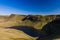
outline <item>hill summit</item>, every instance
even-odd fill
[[[23,15],[11,14],[7,19],[8,21],[12,21],[16,22],[16,25],[20,25],[27,26],[32,26],[37,29],[41,29],[44,25],[56,19],[59,19],[60,17],[60,15],[44,15],[46,16],[40,15]]]
[[[43,15],[17,15],[17,14],[12,14],[8,16],[2,16],[2,15],[0,16],[0,31],[2,31],[0,32],[1,35],[0,36],[1,36],[0,40],[10,40],[11,39],[11,40],[36,40],[40,34],[41,29],[42,31],[46,32],[45,30],[47,30],[45,29],[45,25],[50,24],[50,22],[53,22],[54,20],[59,20],[60,19],[60,15],[44,15],[44,16]],[[39,40],[40,40],[40,37],[39,37]],[[4,37],[3,35],[5,35]],[[30,34],[30,33],[32,33]],[[49,27],[48,27],[49,28]],[[42,29],[43,29],[43,30]],[[45,30],[44,30],[45,29]],[[48,30],[49,30],[49,29]],[[49,32],[49,31],[48,31]],[[26,33],[25,33],[26,32]],[[33,34],[33,35],[32,35]],[[20,36],[19,36],[20,35]],[[34,37],[33,37],[34,36]],[[4,38],[4,39],[3,39]]]

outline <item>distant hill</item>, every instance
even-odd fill
[[[45,16],[39,15],[23,15],[11,14],[8,18],[7,20],[10,21],[16,21],[17,25],[30,26],[34,26],[34,28],[39,29],[41,29],[44,25],[53,20],[54,20],[60,16],[56,15],[49,15]]]
[[[46,16],[40,15],[22,15],[12,14],[9,16],[0,16],[1,19],[5,19],[7,21],[12,21],[17,23],[14,23],[18,26],[22,25],[21,26],[23,25],[24,26],[34,26],[34,28],[38,29],[42,29],[43,26],[48,23],[56,19],[59,19],[60,17],[60,15],[44,15]]]
[[[44,31],[43,34],[44,34],[44,32],[47,32],[45,31],[47,29],[49,30],[49,28],[50,26],[48,24],[50,24],[50,22],[52,23],[54,20],[59,20],[60,19],[60,15],[18,15],[18,14],[12,14],[8,16],[2,16],[2,15],[0,15],[0,30],[1,31],[0,33],[2,37],[0,38],[0,40],[2,39],[2,40],[5,40],[5,39],[2,38],[6,38],[6,40],[10,40],[11,39],[11,40],[36,40],[38,38],[38,40],[40,40],[40,37],[38,38],[38,36],[40,35],[41,32],[40,32],[41,30]],[[45,29],[46,26],[48,26],[48,28]],[[6,36],[3,36],[3,35],[6,35]],[[30,36],[31,34],[32,36]],[[56,25],[56,24],[53,24]],[[30,33],[32,33],[30,34]],[[54,23],[55,23],[55,22]],[[60,25],[60,24],[59,25]],[[9,28],[10,28],[10,29]],[[42,29],[43,29],[43,30]],[[45,29],[45,30],[44,30]],[[32,34],[33,34],[33,35]],[[35,37],[34,37],[35,36]]]

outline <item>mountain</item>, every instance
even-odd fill
[[[49,15],[45,16],[39,15],[21,15],[11,14],[8,18],[7,20],[9,21],[13,21],[16,22],[16,25],[20,25],[23,26],[21,25],[26,26],[32,26],[37,29],[42,29],[43,26],[49,22],[53,20],[56,20],[54,19],[59,17],[56,15]]]
[[[40,40],[60,40],[60,18],[59,17],[54,20],[48,23],[41,29],[43,36],[41,36],[37,39]]]
[[[47,29],[46,27],[45,29],[46,25],[50,24],[50,22],[53,22],[55,20],[59,20],[60,19],[60,15],[20,15],[16,14],[12,14],[9,16],[2,16],[1,14],[0,18],[1,22],[0,20],[0,38],[1,36],[0,40],[38,40],[36,39],[40,40],[40,36],[43,36],[49,33],[45,33],[46,31],[46,29],[50,30],[49,29],[50,26],[49,25]],[[56,25],[55,23],[54,25]],[[53,28],[54,28],[54,27],[53,26]]]

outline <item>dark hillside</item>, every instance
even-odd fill
[[[60,38],[60,19],[55,19],[57,20],[52,20],[54,21],[50,22],[43,27],[41,31],[45,34],[44,35],[42,38],[42,40],[46,40],[44,39],[48,40],[52,40],[58,38]],[[41,36],[40,38],[37,40],[40,40]]]

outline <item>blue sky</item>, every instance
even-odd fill
[[[60,0],[0,0],[0,15],[4,15],[17,14],[41,14],[45,15],[50,14],[60,14]]]

